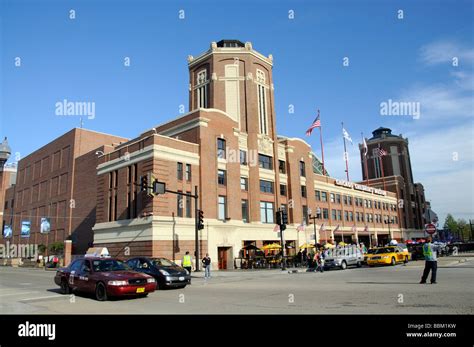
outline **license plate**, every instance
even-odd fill
[[[144,293],[145,289],[146,288],[137,288],[136,291],[136,293]]]
[[[179,281],[184,281],[184,277],[179,277]]]

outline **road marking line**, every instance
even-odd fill
[[[33,283],[19,283],[19,285],[30,285]]]
[[[38,297],[25,299],[19,300],[22,301],[27,301],[40,300],[44,299],[59,298],[69,298],[69,296],[61,296],[55,295],[53,296],[48,296]]]

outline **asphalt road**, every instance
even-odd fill
[[[413,262],[406,266],[366,268],[328,271],[324,273],[291,273],[274,270],[213,272],[214,277],[207,281],[200,277],[193,278],[192,285],[184,289],[156,291],[145,298],[133,299],[120,299],[101,303],[86,295],[61,295],[53,280],[54,272],[32,269],[0,267],[0,314],[7,314],[167,314],[272,314],[276,313],[297,314],[474,314],[474,260],[454,264],[455,258],[442,258],[439,263],[437,285],[419,285],[423,261]]]

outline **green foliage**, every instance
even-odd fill
[[[64,250],[64,243],[62,242],[55,242],[51,244],[49,248],[52,253],[55,254],[62,254]]]

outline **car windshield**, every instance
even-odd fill
[[[374,254],[375,253],[375,249],[370,249],[366,251],[368,252],[366,253],[370,254]]]
[[[109,259],[106,259],[102,260],[94,260],[93,262],[93,266],[94,272],[100,272],[119,271],[130,270],[130,267],[123,262],[119,260]]]
[[[160,258],[156,259],[152,259],[152,262],[154,266],[161,267],[169,267],[176,266],[176,264],[169,260],[164,258]]]
[[[395,251],[395,249],[393,248],[385,247],[383,248],[379,248],[375,250],[374,254],[378,254],[391,253]]]

